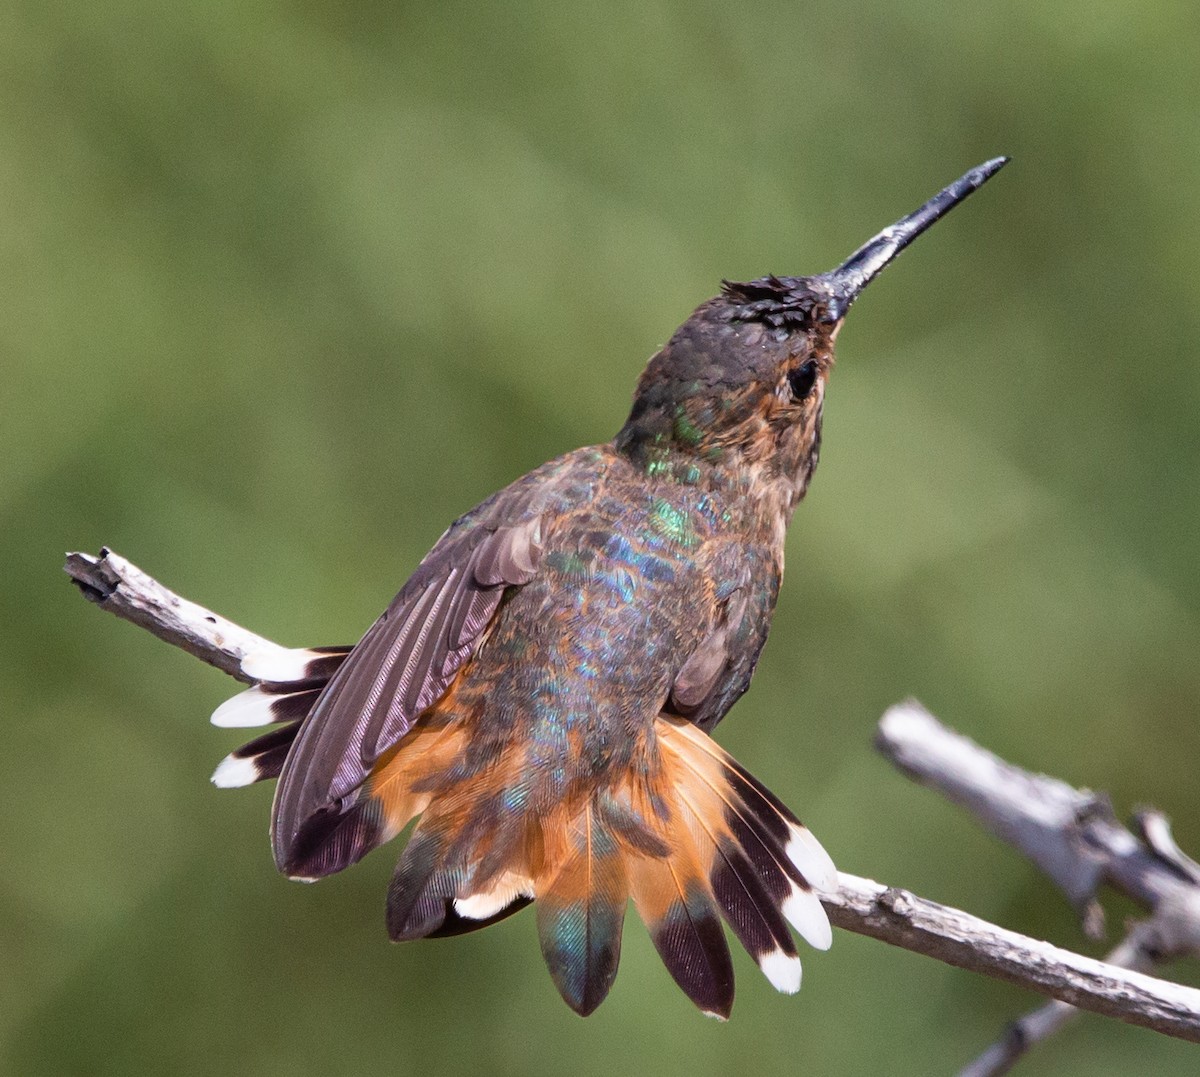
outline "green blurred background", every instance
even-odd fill
[[[721,731],[722,741],[808,819],[842,866],[1093,954],[1064,902],[1024,861],[872,753],[872,727],[885,706],[909,694],[1010,759],[1172,814],[1183,847],[1200,851],[1198,494],[1200,143],[1196,104],[1200,26],[1192,3],[936,4],[809,3],[423,4],[127,0],[21,3],[0,6],[0,546],[5,780],[0,785],[0,1068],[15,1074],[517,1074],[944,1073],[965,1062],[1034,997],[849,934],[807,960],[804,992],[784,999],[739,959],[739,1001],[728,1026],[702,1020],[673,986],[632,918],[615,992],[586,1023],[563,1007],[541,965],[530,914],[465,939],[391,947],[381,920],[392,849],[317,887],[293,886],[273,873],[266,837],[270,788],[218,793],[206,777],[237,736],[208,727],[207,714],[236,687],[219,673],[84,604],[59,571],[63,550],[111,545],[184,594],[286,644],[353,641],[451,518],[545,458],[616,431],[644,360],[721,278],[821,271],[980,159],[1011,152],[1010,169],[914,247],[854,308],[829,392],[822,469],[789,537],[789,577],[756,685]],[[1195,1073],[1197,1049],[1091,1017],[1026,1062],[1027,1074]],[[1113,925],[1133,910],[1108,900]]]

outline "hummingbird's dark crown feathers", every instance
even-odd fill
[[[818,279],[769,275],[749,282],[732,282],[724,279],[721,284],[721,297],[730,303],[729,314],[731,320],[761,322],[774,328],[790,330],[803,329],[817,322],[827,321],[830,295]]]

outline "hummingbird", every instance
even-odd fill
[[[400,855],[387,893],[386,926],[393,941],[456,935],[496,923],[533,902],[541,951],[555,986],[572,1010],[587,1016],[605,999],[617,975],[626,907],[631,899],[671,977],[702,1012],[725,1020],[731,1012],[735,983],[723,921],[776,989],[793,994],[801,984],[801,964],[792,930],[817,949],[829,948],[832,930],[819,896],[837,889],[831,857],[784,803],[712,740],[711,733],[749,685],[770,626],[783,575],[785,532],[818,464],[825,396],[839,330],[856,297],[909,243],[996,173],[1007,157],[982,163],[862,246],[834,271],[726,282],[678,328],[641,374],[628,418],[612,442],[566,453],[513,482],[452,523],[358,644],[248,655],[242,667],[255,683],[213,713],[216,726],[275,728],[225,757],[211,779],[222,788],[278,778],[269,828],[275,864],[286,877],[312,881],[342,870],[417,821]]]

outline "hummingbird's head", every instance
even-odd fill
[[[833,341],[840,323],[821,278],[767,278],[745,283],[724,282],[720,295],[702,304],[650,361],[641,377],[630,416],[616,444],[642,457],[651,474],[684,460],[689,466],[763,464],[772,470],[801,475],[816,462],[825,385],[833,362]]]
[[[825,388],[834,360],[834,342],[848,310],[859,294],[910,242],[998,171],[1009,158],[996,158],[972,170],[915,211],[872,238],[835,270],[809,277],[766,277],[743,283],[724,282],[720,295],[700,305],[648,364],[638,384],[631,414],[614,444],[653,474],[676,476],[700,473],[705,465],[751,468],[764,479],[781,479],[791,488],[793,501],[802,496],[818,459]]]

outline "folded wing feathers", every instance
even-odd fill
[[[371,655],[367,654],[368,640],[364,639],[362,656],[355,655],[355,665],[374,676],[368,688],[345,686],[346,704],[353,714],[337,720],[350,723],[350,732],[329,788],[331,799],[351,793],[380,755],[402,737],[418,714],[440,697],[497,609],[506,587],[526,582],[534,575],[542,552],[540,516],[486,533],[461,563],[449,562],[424,581],[424,586],[410,594],[403,593],[371,631]]]
[[[496,530],[479,546],[473,565],[474,576],[481,585],[490,586],[505,584],[518,585],[528,582],[536,572],[543,551],[542,538],[542,517],[538,515],[516,525]]]

